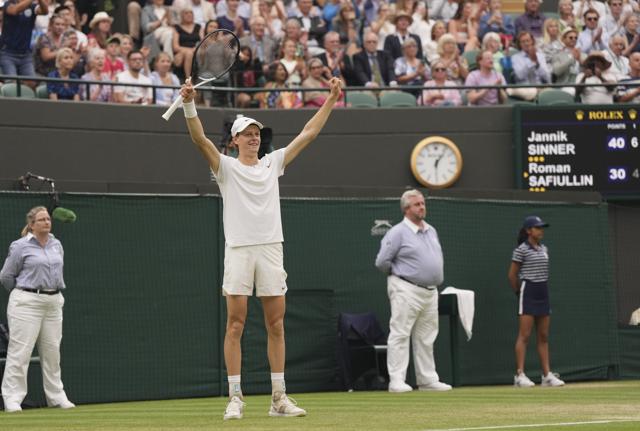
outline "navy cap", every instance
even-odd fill
[[[549,224],[544,222],[540,217],[536,216],[529,216],[525,218],[523,225],[524,228],[527,229],[534,227],[543,228],[549,227]]]

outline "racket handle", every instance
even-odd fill
[[[168,121],[176,110],[177,109],[182,105],[183,100],[182,96],[178,96],[171,105],[161,117],[167,121]]]

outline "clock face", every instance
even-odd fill
[[[458,178],[461,172],[462,166],[462,160],[461,153],[452,141],[442,137],[430,137],[418,143],[414,149],[411,160],[411,166],[414,175],[419,182],[428,187],[435,188],[443,188],[448,187],[454,183]]]

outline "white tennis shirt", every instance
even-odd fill
[[[258,164],[251,166],[244,165],[235,158],[221,155],[218,172],[214,174],[222,194],[223,202],[223,221],[226,244],[231,247],[265,244],[283,242],[283,237],[279,197],[279,177],[284,174],[284,167],[285,149],[283,148],[266,155],[260,159]]]

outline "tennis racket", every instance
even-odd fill
[[[195,83],[194,88],[197,88],[222,77],[233,67],[239,57],[240,44],[238,39],[234,33],[228,30],[220,29],[206,35],[198,44],[195,49],[192,64],[191,81]],[[169,120],[177,108],[181,106],[183,100],[180,95],[172,104],[162,116],[165,120]]]

